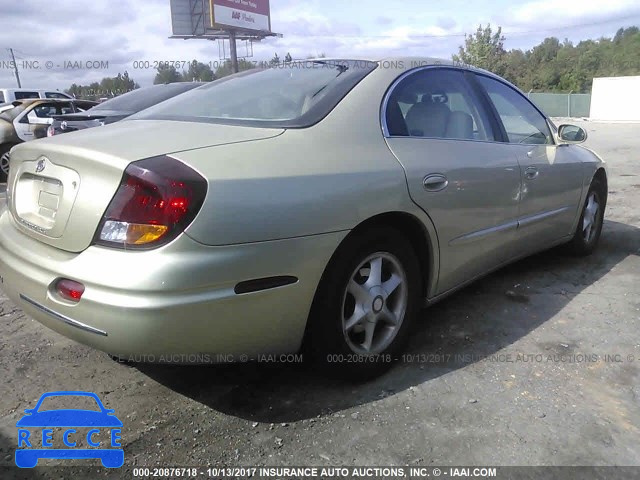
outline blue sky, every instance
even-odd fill
[[[620,26],[640,25],[640,0],[497,0],[482,2],[463,0],[434,1],[414,0],[391,1],[373,0],[271,0],[272,29],[285,37],[268,39],[254,46],[252,60],[270,59],[276,51],[281,57],[289,51],[295,59],[323,53],[329,56],[351,56],[379,58],[397,55],[431,56],[449,58],[464,41],[463,33],[474,31],[479,23],[503,27],[507,48],[530,48],[549,36],[575,41],[613,35]],[[15,48],[19,62],[38,60],[41,68],[21,71],[23,86],[66,89],[72,82],[85,84],[125,70],[142,85],[150,85],[156,72],[152,69],[133,68],[136,61],[198,60],[213,63],[221,61],[217,42],[194,40],[170,40],[169,0],[93,0],[61,0],[44,9],[42,0],[0,0],[2,27],[0,31],[0,62],[9,60],[8,47]],[[109,61],[107,70],[72,70],[57,67],[62,61]],[[0,87],[15,87],[14,77],[5,64],[0,70]],[[50,60],[56,66],[49,70],[42,66]],[[244,44],[239,44],[239,53],[245,53]]]

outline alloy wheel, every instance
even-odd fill
[[[587,204],[586,204],[583,216],[583,237],[586,243],[589,243],[595,235],[597,231],[597,223],[599,219],[598,215],[600,207],[597,196],[595,192],[591,192],[588,198]]]
[[[407,276],[399,260],[393,255],[387,252],[378,252],[367,257],[352,273],[343,295],[342,310],[342,327],[344,336],[351,350],[356,354],[369,355],[381,353],[392,343],[403,323],[408,303],[408,293]]]
[[[9,166],[10,156],[8,151],[1,156],[0,157],[0,171],[1,171],[8,176],[9,172]]]

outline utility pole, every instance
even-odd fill
[[[236,33],[234,30],[230,30],[229,32],[230,54],[232,66],[232,73],[238,73],[239,71],[237,53],[236,37]]]
[[[12,48],[10,48],[8,49],[11,54],[12,59],[15,73],[16,78],[18,86],[18,88],[21,88],[21,83],[19,75],[19,70],[18,72],[17,64],[15,60],[15,56]]]

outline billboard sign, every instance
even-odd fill
[[[271,32],[270,17],[270,11],[269,0],[209,0],[210,26],[215,29],[225,29],[234,28],[246,31]]]
[[[207,9],[210,0],[170,0],[172,31],[173,35],[180,36],[200,36],[205,35],[209,16]]]

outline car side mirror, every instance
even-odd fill
[[[563,124],[558,127],[558,136],[559,140],[563,143],[571,144],[575,144],[584,142],[587,138],[587,132],[583,128],[573,125],[567,124]]]

